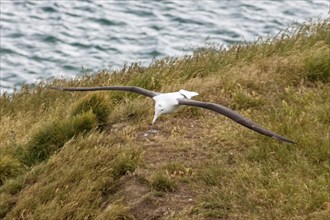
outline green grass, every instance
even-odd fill
[[[175,190],[176,185],[175,180],[171,179],[168,175],[162,172],[158,172],[153,176],[152,181],[152,186],[156,191],[171,192]]]
[[[141,163],[141,152],[136,149],[132,147],[133,148],[129,148],[117,155],[113,161],[113,163],[111,166],[113,169],[112,174],[113,172],[114,177],[118,178],[129,173],[133,173],[138,167]]]
[[[11,95],[3,94],[0,98],[1,127],[0,134],[0,218],[7,219],[179,219],[327,219],[330,211],[329,185],[330,171],[329,161],[330,155],[330,86],[329,73],[330,28],[329,19],[296,26],[284,30],[272,39],[260,39],[253,43],[232,45],[228,50],[213,45],[192,55],[177,58],[169,57],[155,61],[147,68],[135,63],[118,71],[105,70],[69,80],[57,79],[31,87],[26,85]],[[50,86],[102,86],[106,85],[133,85],[163,92],[177,91],[182,88],[200,93],[195,99],[216,102],[231,108],[262,125],[297,142],[293,145],[282,143],[249,130],[224,117],[203,109],[184,107],[174,114],[160,117],[153,127],[157,132],[150,132],[154,100],[135,94],[114,91],[92,92],[68,92],[49,89]]]
[[[78,102],[71,112],[72,116],[76,116],[84,113],[90,111],[94,114],[100,127],[101,126],[105,124],[106,124],[110,110],[110,106],[106,99],[100,95],[92,94],[88,94],[88,95]]]
[[[91,110],[78,115],[71,118],[66,121],[57,120],[48,124],[48,123],[43,126],[33,134],[32,133],[31,138],[23,148],[17,153],[20,160],[25,164],[29,166],[47,159],[55,152],[61,148],[66,142],[76,135],[82,133],[87,132],[96,127],[96,117]]]
[[[3,185],[6,180],[9,179],[13,178],[22,174],[24,170],[22,165],[19,160],[16,159],[9,155],[6,155],[0,158],[0,184]]]

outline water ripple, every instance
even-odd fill
[[[28,0],[26,1],[1,1],[1,19],[0,28],[1,46],[0,81],[1,91],[6,90],[10,93],[14,86],[24,83],[33,83],[39,79],[48,79],[55,76],[71,77],[80,74],[87,69],[95,71],[107,68],[118,69],[125,63],[140,62],[144,65],[148,65],[155,58],[188,54],[197,48],[202,50],[210,41],[219,44],[229,44],[244,41],[251,41],[261,36],[274,35],[290,23],[303,21],[308,18],[326,17],[330,3],[326,0],[309,0],[291,1],[287,0],[269,1],[244,0],[226,1],[207,0],[203,1],[172,0],[158,1],[139,0],[139,1],[39,1]]]

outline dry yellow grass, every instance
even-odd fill
[[[250,44],[234,45],[228,50],[213,48],[197,52],[192,56],[157,60],[147,68],[135,64],[123,67],[119,72],[103,71],[72,80],[56,80],[38,85],[34,88],[24,87],[10,96],[3,94],[0,100],[1,121],[0,140],[0,218],[9,219],[326,219],[330,210],[329,194],[330,68],[329,56],[330,42],[329,19],[296,27],[292,33],[281,32],[276,39],[260,41]],[[182,88],[200,93],[197,99],[219,103],[234,109],[249,118],[278,133],[297,141],[296,145],[285,144],[251,131],[221,116],[202,109],[185,107],[174,114],[161,117],[154,127],[156,133],[149,132],[153,111],[153,101],[139,95],[119,92],[76,93],[50,90],[51,85],[70,86],[120,85],[133,85],[164,92],[176,91]]]

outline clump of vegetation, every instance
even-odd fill
[[[221,182],[221,178],[224,174],[221,168],[218,167],[214,165],[210,165],[200,171],[198,175],[198,178],[203,181],[206,185],[212,186],[216,186],[217,185]]]
[[[133,173],[137,167],[141,164],[141,152],[138,150],[133,148],[129,148],[124,151],[119,153],[115,158],[111,167],[112,167],[113,171],[112,172],[115,178],[118,178],[128,173]]]
[[[200,210],[202,210],[203,216],[207,217],[216,218],[228,218],[231,209],[230,198],[228,197],[226,198],[227,195],[223,193],[215,191],[212,191],[212,192],[214,196],[210,197],[205,197],[203,202],[202,202],[196,207],[192,210],[192,214],[198,215],[200,214]]]
[[[4,94],[0,97],[1,128],[0,133],[0,219],[155,219],[162,218],[185,219],[221,218],[232,219],[328,219],[329,210],[329,171],[330,89],[329,72],[330,28],[329,19],[313,23],[307,23],[284,31],[272,39],[260,39],[254,43],[232,45],[226,50],[217,46],[197,51],[191,56],[156,60],[147,68],[135,63],[118,71],[101,71],[97,74],[85,75],[79,79],[63,80],[58,79],[32,87],[26,86],[10,95]],[[82,86],[135,85],[162,92],[177,91],[182,88],[200,93],[196,99],[214,102],[233,108],[245,116],[268,128],[297,142],[291,145],[260,135],[210,111],[191,107],[184,107],[175,114],[165,116],[150,128],[150,122],[153,112],[152,100],[136,94],[112,91],[87,93],[58,91],[47,88],[53,86]]]
[[[264,103],[264,99],[263,101],[253,90],[252,94],[245,94],[245,93],[241,91],[237,91],[239,92],[233,94],[234,98],[234,102],[232,105],[234,109],[239,110],[253,109],[254,108],[262,107]]]
[[[15,178],[11,178],[10,180],[6,181],[6,184],[1,190],[9,193],[9,195],[14,195],[20,191],[24,186],[24,177],[21,175]]]
[[[89,94],[81,100],[76,104],[72,111],[72,116],[76,116],[83,113],[90,111],[94,114],[99,124],[99,126],[104,126],[107,122],[108,117],[110,113],[110,106],[108,106],[112,103],[106,101],[104,97],[99,94]]]
[[[0,158],[0,187],[6,181],[4,180],[10,179],[19,175],[23,173],[24,172],[24,168],[20,162],[20,161],[14,158],[9,155],[6,155]]]
[[[30,166],[34,164],[45,160],[62,147],[69,140],[75,136],[90,131],[94,128],[104,126],[106,125],[108,116],[110,112],[109,108],[104,98],[99,95],[91,94],[93,95],[88,95],[80,100],[74,107],[69,118],[62,120],[57,119],[57,120],[45,123],[32,134],[30,140],[24,145],[20,147],[17,147],[16,155],[23,164]],[[9,169],[4,169],[8,171],[9,173]]]
[[[158,172],[153,176],[152,181],[152,187],[157,191],[166,192],[170,192],[174,191],[176,187],[176,183],[175,180],[171,179],[166,173],[162,172]]]
[[[122,204],[113,204],[109,205],[103,213],[95,218],[97,220],[107,219],[120,220],[133,220],[135,219],[129,211],[129,208],[126,206]]]
[[[97,124],[95,115],[90,111],[89,111],[73,117],[67,121],[60,121],[58,120],[50,123],[43,126],[34,134],[32,136],[29,142],[24,147],[21,159],[26,165],[30,166],[38,162],[44,161],[49,158],[52,154],[58,150],[70,139],[74,136],[85,132],[89,131],[94,128]]]
[[[324,82],[325,83],[329,83],[330,81],[330,64],[329,59],[330,61],[329,47],[325,45],[324,46],[314,51],[310,54],[308,55],[305,61],[306,75],[307,80],[309,80],[313,82],[320,81]]]
[[[187,167],[183,164],[181,162],[175,161],[167,164],[166,165],[164,168],[164,169],[168,175],[172,178],[177,178],[175,177],[183,178],[192,176],[192,169]]]
[[[13,196],[7,194],[1,193],[0,198],[0,217],[3,218],[6,216],[6,215],[12,208],[15,204],[15,198],[14,200]]]

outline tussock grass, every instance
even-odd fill
[[[118,178],[128,173],[133,173],[140,164],[141,166],[141,152],[135,148],[131,147],[132,148],[129,148],[117,155],[113,162],[112,166],[111,166],[113,169],[112,174],[113,172],[114,177]]]
[[[175,180],[171,179],[166,173],[162,172],[158,172],[153,176],[152,181],[152,186],[156,191],[171,192],[175,190],[176,184]]]
[[[6,155],[0,158],[0,185],[2,185],[5,181],[6,179],[10,179],[14,177],[19,176],[22,172],[23,174],[23,168],[19,160],[18,160],[14,158],[9,155]]]
[[[324,47],[319,48],[306,57],[305,64],[306,72],[307,72],[306,76],[307,80],[314,81],[321,81],[326,83],[330,83],[330,61],[329,63],[330,58],[329,49],[327,46],[322,46]]]
[[[122,204],[113,204],[115,205],[110,205],[101,215],[96,218],[96,219],[101,220],[105,219],[122,220],[131,220],[135,219],[134,216],[133,217],[131,213],[130,215],[129,209],[128,207]]]
[[[23,163],[29,166],[47,159],[55,152],[59,149],[71,138],[75,135],[85,132],[89,131],[94,128],[97,124],[97,120],[95,115],[90,111],[81,114],[73,117],[67,121],[61,121],[57,120],[40,128],[35,134],[33,134],[30,140],[23,148],[18,155]]]
[[[73,109],[71,114],[73,115],[71,116],[76,116],[86,112],[91,111],[95,116],[97,120],[97,121],[100,125],[101,126],[107,123],[108,116],[110,112],[110,108],[109,104],[105,98],[100,95],[93,94],[89,94],[81,100],[76,105]]]
[[[0,97],[1,128],[0,133],[0,218],[9,219],[213,219],[327,219],[330,209],[329,187],[330,99],[329,71],[330,29],[329,19],[291,27],[271,39],[258,39],[255,43],[231,45],[229,49],[215,46],[197,51],[193,55],[176,58],[170,57],[154,61],[148,68],[133,64],[116,71],[105,70],[70,80],[58,79],[31,87],[27,85],[10,95],[4,94]],[[152,128],[158,132],[150,132],[154,104],[151,100],[139,95],[122,92],[68,92],[52,90],[47,87],[54,86],[82,86],[133,85],[164,92],[186,89],[199,92],[197,99],[219,103],[234,109],[265,127],[299,142],[295,145],[286,144],[258,134],[214,113],[193,107],[183,107],[175,114],[161,117]]]

